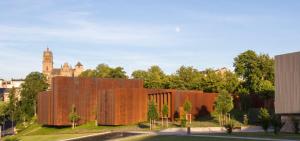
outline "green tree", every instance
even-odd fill
[[[134,71],[132,74],[132,76],[133,78],[142,79],[144,80],[144,87],[147,88],[166,88],[166,81],[168,81],[167,74],[166,76],[160,67],[155,65],[156,66],[151,66],[147,71],[139,70]]]
[[[203,90],[203,91],[208,92],[217,92],[221,89],[223,81],[223,79],[221,75],[216,73],[213,69],[207,69],[203,72],[205,76],[205,77],[202,78],[201,82],[201,86]]]
[[[258,118],[262,128],[263,128],[265,132],[267,132],[270,124],[271,118],[271,117],[267,109],[263,108],[261,108],[259,112]]]
[[[175,76],[177,76],[179,81],[174,81],[177,82],[176,86],[181,86],[179,85],[183,84],[183,87],[179,87],[179,89],[199,90],[201,90],[201,84],[200,86],[201,79],[205,76],[196,69],[190,66],[190,67],[181,66],[176,72]]]
[[[106,64],[100,64],[96,67],[95,71],[96,77],[103,78],[111,78],[111,74],[110,76],[112,70],[113,69]]]
[[[148,77],[145,81],[145,84],[147,88],[164,88],[164,85],[165,75],[161,68],[158,66],[151,66],[148,70]]]
[[[274,85],[274,59],[270,57],[266,54],[262,54],[258,55],[253,51],[252,50],[248,50],[248,51],[242,53],[235,58],[234,59],[234,65],[236,74],[240,76],[244,81],[242,85],[245,88],[251,93],[256,94],[264,93],[266,91],[262,90],[264,91],[261,90],[265,88],[265,84],[271,82],[272,85]],[[269,93],[272,95],[275,93]],[[265,81],[270,81],[268,82],[263,82]]]
[[[83,77],[96,77],[96,72],[94,70],[88,69],[84,71],[78,76]]]
[[[137,71],[133,71],[131,76],[136,79],[141,79],[145,80],[148,76],[146,75],[148,75],[147,71],[141,70],[135,70]]]
[[[218,94],[215,104],[215,111],[219,114],[224,115],[232,110],[234,106],[233,103],[233,99],[231,95],[225,90],[223,90]]]
[[[6,120],[8,111],[8,107],[6,103],[2,101],[0,101],[0,126],[3,125],[4,125],[4,123]]]
[[[31,119],[32,117],[36,115],[36,113],[37,107],[36,109],[37,101],[37,97],[38,93],[43,91],[47,90],[48,86],[46,79],[46,77],[41,73],[37,72],[33,72],[26,76],[25,81],[22,85],[21,94],[21,108],[23,119],[27,120],[27,121]]]
[[[149,103],[148,107],[148,111],[147,116],[148,114],[148,119],[150,122],[150,130],[152,130],[152,126],[154,122],[158,117],[158,114],[157,107],[154,101],[152,99]]]
[[[80,75],[80,77],[90,77],[107,78],[125,78],[125,79],[129,77],[127,76],[125,70],[124,72],[124,68],[120,67],[114,67],[116,68],[110,67],[106,64],[100,64],[94,69],[89,69],[85,71],[83,71]]]
[[[240,84],[240,82],[237,75],[236,74],[229,71],[227,71],[223,74],[222,78],[223,76],[223,79],[222,83],[220,87],[225,90],[232,94],[236,93],[238,90],[238,88]]]
[[[72,123],[72,128],[75,128],[76,124],[80,119],[80,117],[77,113],[75,105],[73,103],[71,110],[71,112],[69,114],[69,119]]]
[[[14,121],[16,121],[16,117],[18,116],[17,113],[18,108],[17,106],[18,100],[16,94],[16,90],[13,86],[12,90],[11,88],[9,94],[8,98],[9,96],[9,101],[7,105],[7,110],[9,111],[7,111],[9,115],[9,117],[12,123],[12,129],[14,126]]]
[[[127,73],[123,70],[125,69],[121,67],[115,67],[117,68],[113,68],[110,73],[110,77],[113,78],[123,78],[127,79],[129,77],[125,74]]]
[[[163,125],[164,121],[165,117],[167,121],[167,122],[166,126],[167,125],[168,128],[168,117],[169,109],[167,104],[164,104],[161,112],[162,112],[162,127],[164,124]]]
[[[186,114],[189,114],[191,112],[192,106],[192,104],[187,98],[184,103],[183,108]]]
[[[169,109],[167,104],[164,104],[162,109],[162,113],[163,117],[168,117]]]

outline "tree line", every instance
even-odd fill
[[[233,62],[234,71],[229,71],[221,72],[214,70],[210,68],[203,70],[199,70],[191,66],[182,66],[175,71],[177,72],[167,75],[159,66],[155,65],[151,66],[148,70],[136,70],[131,73],[131,78],[139,79],[143,79],[145,88],[171,89],[190,90],[201,90],[207,92],[220,92],[221,90],[225,90],[232,94],[258,94],[266,98],[273,97],[274,93],[274,59],[267,54],[259,54],[251,50],[247,50],[234,58],[234,64]],[[125,72],[123,67],[111,67],[105,64],[100,64],[94,69],[89,69],[83,72],[79,77],[88,77],[111,78],[129,78]]]

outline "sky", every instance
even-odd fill
[[[245,51],[250,49],[260,53],[265,53],[271,56],[300,50],[300,1],[294,0],[174,0],[71,0],[0,0],[0,78],[8,79],[15,78],[23,78],[32,71],[42,71],[42,53],[48,46],[54,55],[54,67],[58,69],[65,61],[74,66],[79,60],[86,69],[95,67],[99,64],[104,63],[113,67],[122,66],[129,76],[135,70],[141,69],[145,70],[154,65],[158,65],[168,74],[173,74],[181,65],[192,66],[200,70],[207,68],[215,69],[225,67],[233,70],[233,58]]]

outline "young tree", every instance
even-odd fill
[[[189,114],[190,116],[190,113],[192,108],[192,104],[187,98],[184,103],[183,108],[185,113],[186,119]],[[191,123],[191,119],[189,119],[189,123]],[[188,120],[187,118],[186,120]]]
[[[259,112],[258,118],[260,122],[261,126],[264,130],[266,132],[267,132],[270,124],[271,118],[271,117],[267,109],[263,108],[261,108]]]
[[[232,110],[234,106],[233,103],[233,99],[231,95],[225,90],[221,90],[221,92],[219,93],[215,103],[215,110],[219,117],[219,123],[222,125],[224,125],[228,118],[229,120],[230,118],[231,117],[227,118],[227,113],[231,111]]]
[[[167,128],[168,126],[168,117],[169,109],[167,104],[164,104],[162,110],[162,124],[165,117],[167,120]]]
[[[80,118],[81,117],[77,114],[75,105],[73,103],[71,111],[69,115],[69,119],[72,123],[72,128],[75,128],[76,124],[76,122],[78,122]]]
[[[158,117],[157,107],[154,101],[152,99],[149,103],[148,108],[148,119],[150,122],[150,130],[152,130],[152,125],[154,122]]]
[[[24,117],[24,119],[29,120],[34,116],[36,116],[37,107],[37,97],[38,93],[44,91],[48,88],[48,84],[47,83],[46,78],[42,73],[36,72],[31,72],[30,74],[26,76],[25,81],[22,85],[21,94],[21,108],[22,114]]]
[[[225,90],[223,90],[218,94],[215,105],[215,109],[218,114],[223,114],[223,115],[229,112],[233,109],[234,105],[233,104],[233,99],[231,95]]]

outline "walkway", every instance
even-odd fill
[[[217,133],[225,133],[226,131],[226,129],[222,127],[195,127],[191,128],[191,133],[194,134],[199,134],[206,133],[204,134]],[[185,128],[170,128],[163,130],[158,133],[162,135],[175,134],[181,134],[183,135],[187,133],[187,129]],[[243,127],[240,129],[236,129],[232,132],[263,132],[263,129],[261,127],[257,126],[250,126],[248,127]]]

